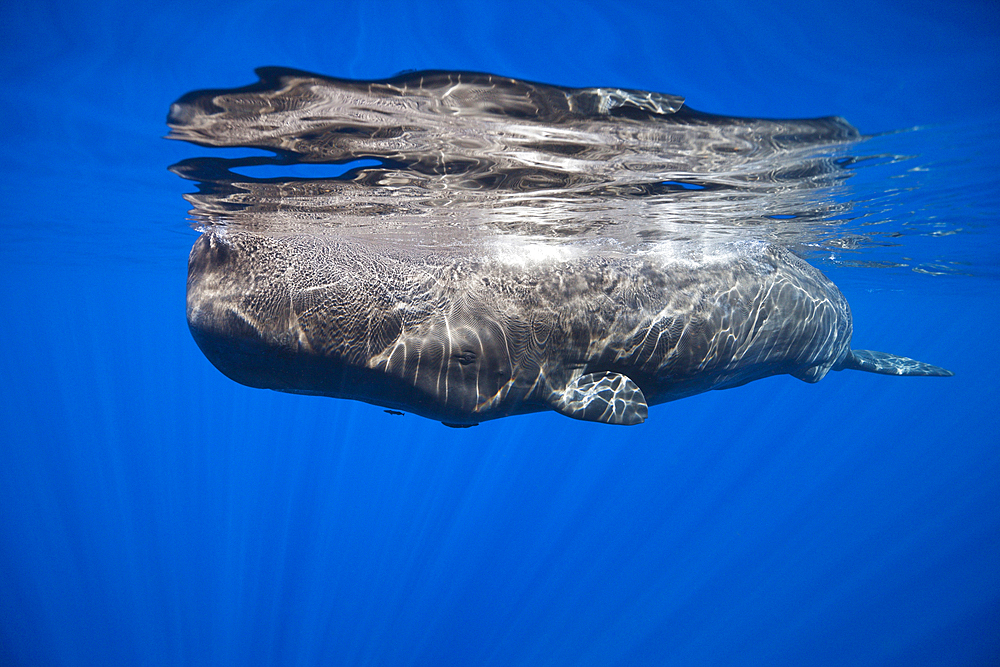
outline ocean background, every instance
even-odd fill
[[[994,2],[561,2],[252,2],[6,2],[0,5],[0,189],[4,210],[0,259],[0,665],[994,665],[1000,663],[1000,310],[1000,7]],[[166,168],[205,150],[163,138],[168,105],[189,90],[248,85],[261,65],[280,65],[346,78],[384,78],[407,69],[469,69],[568,86],[610,86],[676,93],[701,112],[758,117],[843,116],[873,138],[868,152],[911,156],[903,162],[873,160],[847,181],[850,196],[879,242],[811,260],[839,285],[853,307],[856,346],[909,356],[954,370],[954,378],[899,378],[844,371],[811,386],[784,375],[651,408],[649,421],[637,427],[610,427],[541,412],[458,430],[410,415],[398,418],[366,404],[245,388],[227,379],[204,358],[188,333],[184,310],[187,253],[195,239],[183,194],[193,188]]]

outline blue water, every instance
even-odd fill
[[[3,240],[0,345],[0,665],[987,665],[1000,663],[1000,420],[997,413],[1000,168],[1000,13],[994,3],[789,2],[655,3],[435,3],[99,3],[68,2],[0,4]],[[866,133],[920,128],[878,138],[880,150],[912,159],[860,168],[848,184],[868,227],[885,242],[816,262],[851,300],[857,346],[908,355],[955,370],[954,378],[892,378],[845,371],[810,386],[785,375],[652,408],[644,426],[613,428],[542,412],[458,430],[358,403],[249,389],[227,380],[204,359],[188,332],[183,313],[187,254],[197,234],[186,223],[190,186],[166,169],[200,149],[163,139],[168,104],[191,89],[248,85],[259,65],[283,65],[342,77],[381,78],[405,69],[467,69],[571,86],[608,85],[681,94],[696,110],[773,118],[841,114]]]

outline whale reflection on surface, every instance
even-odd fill
[[[188,195],[201,236],[191,252],[188,285],[188,323],[203,353],[228,377],[251,386],[356,399],[462,426],[549,408],[574,418],[618,424],[640,423],[651,405],[784,372],[810,382],[843,368],[901,375],[948,375],[946,370],[890,354],[850,350],[851,316],[845,299],[828,279],[793,253],[859,242],[840,224],[851,207],[841,195],[855,158],[848,153],[863,137],[843,119],[767,120],[724,117],[693,111],[677,96],[612,88],[571,89],[467,72],[416,72],[381,81],[352,81],[265,67],[258,83],[240,89],[196,91],[181,98],[169,110],[170,137],[206,146],[264,149],[272,156],[188,159],[171,170],[198,183],[198,193]],[[306,165],[333,170],[330,177],[290,175]]]

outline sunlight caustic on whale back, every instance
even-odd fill
[[[469,73],[415,73],[377,82],[347,81],[269,67],[258,84],[229,91],[200,91],[185,96],[170,108],[171,136],[208,146],[251,146],[273,150],[276,158],[193,159],[174,166],[176,173],[199,181],[201,192],[188,196],[203,233],[190,253],[187,321],[205,356],[230,378],[250,386],[355,399],[461,426],[548,408],[577,419],[635,425],[648,417],[648,406],[783,373],[814,383],[832,370],[851,369],[899,375],[951,375],[945,369],[884,353],[851,350],[852,321],[845,297],[824,275],[780,244],[809,243],[816,210],[837,208],[827,198],[846,178],[841,166],[857,132],[841,118],[787,121],[730,118],[691,111],[673,96],[614,89],[569,89]],[[330,179],[249,179],[232,170],[250,164],[343,163],[361,159],[378,161]],[[783,220],[773,212],[802,209],[807,213]]]

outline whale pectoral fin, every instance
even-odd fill
[[[622,374],[610,372],[600,372],[580,376],[561,391],[552,391],[549,398],[550,407],[566,416],[587,421],[594,421],[612,424],[632,425],[644,422],[648,414],[648,407],[642,391],[631,379]]]
[[[875,373],[904,376],[937,376],[942,377],[953,376],[954,373],[946,369],[912,359],[882,352],[866,350],[853,350],[841,364],[840,368],[858,370]]]

